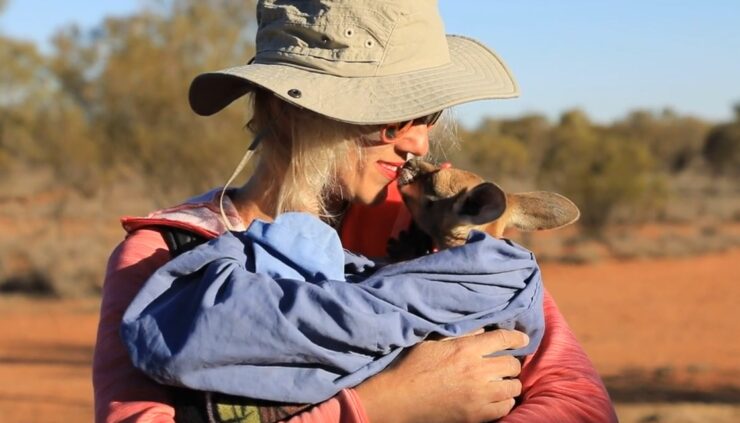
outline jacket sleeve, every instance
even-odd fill
[[[537,351],[525,360],[520,377],[522,384],[522,394],[519,405],[507,416],[499,421],[506,423],[515,423],[562,422],[566,423],[589,422],[617,422],[617,418],[608,394],[599,376],[569,327],[550,294],[545,292],[544,302],[545,322],[545,334]]]
[[[169,253],[163,239],[158,232],[150,230],[140,230],[133,233],[114,250],[109,260],[103,290],[99,324],[93,364],[93,380],[96,422],[174,422],[174,413],[166,389],[153,382],[132,366],[127,352],[119,336],[119,329],[122,316],[130,302],[153,271],[169,260]]]
[[[175,414],[167,388],[152,381],[132,365],[127,352],[119,336],[119,330],[122,317],[129,304],[152,273],[169,259],[169,253],[160,233],[152,230],[138,230],[129,236],[114,250],[109,260],[103,290],[99,324],[93,364],[93,380],[96,422],[140,422],[173,423]],[[366,421],[364,409],[353,390],[345,390],[336,396],[292,418],[290,423],[353,423]]]
[[[334,397],[288,420],[287,423],[368,423],[368,419],[357,395],[353,389],[346,389],[341,391]]]

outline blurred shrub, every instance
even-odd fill
[[[531,168],[529,153],[525,145],[515,138],[503,135],[496,135],[474,139],[476,138],[466,140],[465,153],[472,168],[477,169],[481,176],[493,180],[499,180],[505,177],[524,175],[527,169]]]
[[[647,147],[638,141],[630,138],[624,138],[592,126],[585,114],[579,111],[572,111],[564,114],[558,127],[554,129],[552,142],[543,160],[539,180],[541,186],[561,192],[573,200],[579,207],[582,213],[580,223],[589,233],[596,234],[602,230],[618,207],[625,208],[638,212],[645,209],[655,207],[665,195],[662,185],[654,170],[654,162]]]
[[[666,108],[659,116],[647,111],[633,111],[624,120],[617,122],[609,128],[611,132],[623,137],[640,140],[648,149],[660,169],[672,173],[681,172],[701,158],[701,152],[709,127],[707,123],[692,117],[681,117],[671,110]]]
[[[46,61],[33,44],[0,36],[0,105],[0,171],[7,172],[11,162],[19,160],[32,163],[41,163],[45,159],[43,143],[36,138],[36,133],[41,123],[36,117],[36,112],[40,105],[46,103],[49,97],[49,86],[45,82],[43,72]]]
[[[51,168],[39,169],[13,167],[8,178],[0,178],[0,225],[0,293],[20,293],[39,296],[73,297],[97,294],[103,279],[107,259],[113,247],[124,238],[125,233],[118,222],[118,218],[123,215],[142,215],[156,208],[146,181],[137,174],[127,176],[124,184],[114,184],[106,190],[100,190],[91,195],[58,184],[56,175]]]
[[[712,129],[707,138],[703,150],[703,155],[710,165],[714,174],[725,174],[740,175],[740,104],[735,106],[735,121],[731,123],[720,125]]]
[[[471,168],[486,178],[499,181],[503,179],[533,179],[537,173],[546,145],[549,140],[549,124],[544,117],[537,115],[530,115],[519,118],[508,120],[484,119],[473,131],[463,131],[461,136],[464,140],[463,150],[454,157],[459,166]]]
[[[0,124],[0,170],[15,161],[54,169],[58,180],[89,194],[133,169],[147,178],[156,195],[171,195],[178,198],[184,194],[172,191],[173,186],[189,193],[223,183],[250,141],[240,125],[246,123],[246,108],[230,108],[212,118],[200,119],[189,109],[187,94],[190,81],[199,73],[247,62],[253,54],[254,1],[236,2],[225,0],[180,0],[169,2],[150,1],[144,10],[128,17],[107,19],[91,32],[71,27],[57,33],[53,41],[54,51],[45,57],[31,44],[0,37]]]

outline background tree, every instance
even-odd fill
[[[0,169],[7,171],[11,161],[21,160],[37,163],[44,160],[43,145],[36,139],[37,115],[42,105],[50,99],[50,88],[44,79],[46,61],[32,43],[14,40],[0,35],[0,68],[0,118]]]
[[[715,174],[728,174],[734,176],[740,175],[740,102],[734,106],[735,118],[734,122],[716,126],[709,134],[704,145],[703,152],[704,157],[710,165]]]
[[[221,183],[234,165],[248,142],[246,135],[235,128],[233,122],[240,119],[246,122],[246,108],[231,108],[209,119],[198,119],[189,108],[186,98],[188,87],[194,76],[204,71],[228,67],[238,63],[246,63],[253,54],[252,35],[247,33],[254,25],[254,5],[249,2],[184,0],[176,2],[161,2],[139,15],[125,19],[107,20],[96,50],[103,51],[105,64],[96,81],[97,104],[101,107],[97,123],[106,143],[106,162],[111,165],[120,161],[138,164],[143,172],[154,181],[165,181],[199,190]]]
[[[474,131],[465,131],[460,135],[463,139],[463,149],[454,156],[453,160],[457,166],[473,169],[485,178],[502,183],[518,177],[525,178],[531,168],[537,167],[532,165],[528,148],[517,136],[503,133],[504,122],[486,118]]]
[[[644,209],[647,204],[656,204],[663,190],[660,180],[656,180],[654,170],[654,162],[647,147],[638,140],[622,137],[591,125],[585,113],[575,110],[564,114],[559,125],[553,131],[551,145],[544,158],[538,180],[541,186],[559,191],[572,199],[580,207],[582,214],[580,223],[590,234],[599,234],[619,207],[636,211]]]
[[[658,167],[667,172],[676,173],[684,170],[701,158],[702,147],[710,126],[701,120],[691,117],[681,117],[670,109],[665,109],[660,115],[640,110],[631,112],[627,118],[612,125],[610,129],[624,137],[639,139],[646,145],[655,159]]]
[[[88,191],[99,189],[109,180],[134,173],[146,179],[152,188],[158,188],[165,202],[184,195],[169,189],[174,186],[193,192],[223,183],[249,142],[248,135],[233,123],[240,120],[246,123],[247,107],[231,107],[213,118],[199,119],[189,108],[187,98],[188,85],[198,73],[247,62],[254,52],[252,42],[255,26],[254,1],[237,2],[224,0],[182,0],[178,1],[150,1],[144,10],[128,17],[107,19],[99,26],[87,32],[72,26],[54,35],[52,53],[46,58],[31,44],[0,37],[0,61],[5,64],[0,70],[0,165],[7,167],[10,160],[52,167],[59,177],[75,187]]]

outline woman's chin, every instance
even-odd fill
[[[373,193],[372,192],[360,193],[353,199],[353,203],[360,204],[368,206],[373,206],[378,205],[384,202],[388,195],[388,187],[384,186],[381,190]]]

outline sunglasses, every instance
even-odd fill
[[[399,128],[405,128],[409,126],[414,126],[424,124],[427,126],[432,126],[438,121],[442,114],[444,110],[441,110],[434,113],[411,120],[401,122],[397,124]]]
[[[435,124],[439,119],[443,112],[443,109],[434,113],[414,119],[386,125],[382,131],[387,137],[393,139],[398,132],[403,132],[413,126],[420,125],[425,125],[429,127]]]

